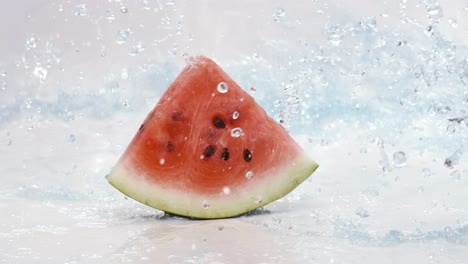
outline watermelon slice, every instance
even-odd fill
[[[245,92],[213,61],[204,57],[197,57],[192,59],[186,67],[163,95],[141,126],[126,150],[107,178],[110,183],[124,194],[138,201],[158,209],[174,214],[196,218],[222,218],[236,216],[267,204],[286,195],[312,174],[319,166],[308,157],[296,142],[290,137],[285,129],[268,116],[252,97]]]

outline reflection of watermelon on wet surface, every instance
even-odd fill
[[[284,128],[267,116],[266,112],[217,65],[209,59],[202,57],[197,57],[187,66],[172,84],[140,127],[136,135],[119,161],[107,178],[111,184],[128,196],[148,205],[175,214],[199,218],[217,218],[235,216],[267,204],[287,194],[313,173],[317,166],[292,139]]]

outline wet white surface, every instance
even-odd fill
[[[468,177],[467,138],[468,95],[467,4],[462,1],[405,1],[377,4],[373,1],[306,1],[288,4],[278,1],[244,1],[156,2],[143,1],[22,1],[8,3],[0,22],[0,158],[0,211],[0,263],[394,263],[466,263],[468,259]],[[230,219],[198,221],[167,215],[126,198],[106,182],[105,178],[146,115],[183,66],[187,55],[203,54],[215,60],[278,121],[282,120],[291,133],[321,166],[313,176],[288,196],[248,215]]]

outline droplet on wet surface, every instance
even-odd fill
[[[245,175],[246,178],[248,179],[252,179],[253,177],[253,172],[251,171],[247,171]]]
[[[234,120],[238,119],[240,114],[239,113],[238,111],[234,111],[232,115],[232,117]]]
[[[407,160],[405,152],[400,151],[393,153],[393,165],[396,167],[404,167],[406,164]]]
[[[117,40],[115,42],[118,44],[124,44],[127,40],[128,38],[131,34],[132,33],[130,29],[121,29],[123,30],[119,30],[117,34]]]
[[[231,136],[236,138],[241,136],[243,133],[242,129],[238,127],[234,128],[231,131]]]
[[[165,159],[163,158],[162,157],[159,161],[160,165],[164,165],[165,163]]]
[[[229,89],[228,84],[224,82],[220,82],[217,86],[217,91],[220,93],[227,93]]]
[[[205,210],[206,209],[210,207],[210,203],[206,200],[203,200],[202,202],[202,206]]]
[[[88,11],[86,4],[80,4],[76,6],[75,5],[74,11],[74,15],[76,16],[80,16],[82,17],[87,15],[87,9]]]
[[[223,188],[223,192],[225,195],[229,195],[231,191],[230,188],[231,187],[225,186]]]
[[[120,12],[124,14],[128,13],[128,8],[125,6],[121,6],[120,8]]]
[[[33,49],[37,47],[36,39],[35,37],[31,37],[27,39],[26,42],[26,49]]]
[[[286,13],[286,12],[283,8],[279,7],[280,8],[277,8],[275,13],[273,15],[273,20],[276,22],[280,22],[281,20],[281,18],[285,17]]]
[[[77,137],[73,134],[70,134],[68,138],[68,142],[72,143],[75,142],[76,138]]]
[[[40,81],[44,81],[47,78],[48,72],[46,69],[40,66],[36,66],[33,71],[33,75],[39,79]]]

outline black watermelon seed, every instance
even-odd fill
[[[168,141],[166,145],[166,148],[168,152],[172,152],[174,150],[174,146],[175,147],[173,142],[172,141]]]
[[[225,124],[223,120],[217,117],[215,117],[213,121],[214,125],[218,128],[225,128]]]
[[[243,152],[243,156],[245,161],[250,162],[252,158],[252,156],[251,152],[247,149],[246,148]]]
[[[221,155],[221,158],[224,160],[228,160],[230,156],[228,148],[223,148]]]
[[[205,149],[204,156],[206,157],[210,157],[214,154],[215,150],[214,146],[210,145]]]

